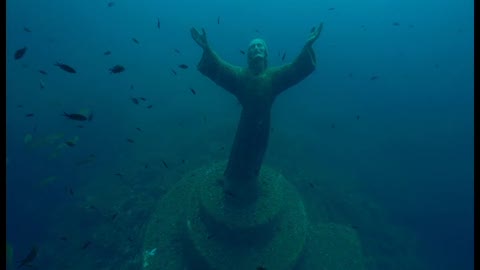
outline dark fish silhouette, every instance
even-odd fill
[[[189,88],[193,95],[196,95],[196,91],[192,88],[191,87]]]
[[[32,32],[29,28],[25,27],[22,29],[26,32],[31,33]]]
[[[166,169],[167,168],[168,169],[169,168],[167,164],[163,159],[162,162]]]
[[[33,117],[34,115],[34,113],[29,113],[24,116],[26,117]]]
[[[129,138],[127,138],[127,141],[130,143],[134,143],[134,140]]]
[[[18,269],[24,266],[31,266],[31,264],[34,260],[36,257],[38,253],[38,248],[35,246],[33,246],[31,250],[28,254],[23,260],[19,261],[20,264],[18,265],[17,269]]]
[[[91,244],[91,241],[86,241],[88,242],[85,242],[83,246],[80,248],[83,250],[87,249]]]
[[[125,175],[121,173],[115,173],[114,175],[117,176],[122,177]]]
[[[118,213],[114,213],[111,217],[112,222],[116,217],[117,217]]]
[[[185,64],[181,64],[177,66],[182,69],[187,69],[188,67],[189,66]]]
[[[285,51],[281,59],[283,62],[286,56],[286,53]]]
[[[102,54],[104,55],[108,56],[106,55],[111,55],[111,51],[106,51]]]
[[[48,73],[46,71],[42,70],[38,70],[39,72],[40,73],[44,75],[48,75]]]
[[[113,7],[115,4],[115,2],[111,1],[113,2],[108,2],[107,5],[109,7]]]
[[[57,63],[54,64],[54,66],[57,66],[63,70],[70,73],[76,73],[76,70],[70,66],[62,63],[57,62]]]
[[[160,29],[160,20],[157,16],[157,28]]]
[[[137,127],[136,130],[140,131],[141,133],[142,131],[142,129],[141,129]]]
[[[177,49],[175,47],[174,52],[176,52],[178,54],[182,53]]]
[[[64,112],[63,116],[64,116],[69,119],[77,121],[85,121],[89,119],[87,116],[80,114],[73,113],[71,114]]]
[[[400,23],[396,22],[393,22],[392,25],[395,26],[400,26]]]
[[[146,98],[142,97],[139,97],[140,100],[145,101],[146,101]]]
[[[14,55],[14,59],[17,60],[22,58],[25,54],[27,50],[27,47],[23,47],[23,48],[17,50]]]
[[[359,120],[360,118],[359,114],[358,116],[357,114],[356,119]]]
[[[120,73],[126,70],[125,69],[123,66],[119,65],[116,65],[111,68],[109,68],[109,71],[113,74]]]
[[[150,105],[146,107],[149,109],[153,107],[153,106],[154,105]]]
[[[176,77],[177,73],[174,69],[171,69],[171,71]]]
[[[245,55],[245,51],[241,50],[240,49],[240,53],[243,55]]]
[[[378,75],[374,75],[370,77],[370,81],[371,79],[372,81],[377,79],[380,77]]]
[[[134,104],[139,104],[139,102],[137,98],[133,97],[130,98]]]
[[[132,40],[134,43],[139,44],[139,42],[136,38],[132,38]]]
[[[220,16],[218,16],[217,19],[217,24],[220,24]]]
[[[334,9],[336,8],[332,7],[327,10],[331,11],[336,10]]]

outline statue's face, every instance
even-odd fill
[[[249,59],[256,59],[260,58],[261,59],[265,59],[267,55],[267,51],[266,44],[262,39],[255,39],[251,41],[248,48],[248,55]]]

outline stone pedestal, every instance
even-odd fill
[[[303,203],[296,190],[281,174],[266,166],[262,167],[258,180],[258,199],[247,205],[235,204],[235,194],[225,193],[221,181],[227,163],[218,162],[187,174],[161,201],[147,226],[144,243],[143,260],[143,269],[174,270],[194,269],[198,270],[223,269],[227,270],[269,269],[281,270],[294,269],[327,269],[331,270],[350,269],[363,269],[360,245],[354,231],[339,225],[333,224],[312,225],[308,222]]]

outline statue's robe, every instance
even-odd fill
[[[262,73],[258,75],[252,74],[248,67],[241,67],[232,65],[226,62],[210,49],[205,49],[197,67],[199,71],[220,86],[236,96],[242,107],[240,120],[224,176],[232,182],[238,183],[245,188],[254,183],[258,175],[267,146],[270,129],[270,114],[272,105],[276,97],[281,93],[301,81],[314,71],[316,63],[315,55],[311,46],[305,46],[295,60],[291,63],[276,67],[268,68]],[[232,188],[237,189],[241,187],[237,186]]]

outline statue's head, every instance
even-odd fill
[[[264,40],[259,38],[255,38],[257,39],[254,39],[249,43],[247,56],[248,58],[248,63],[250,67],[255,66],[261,63],[263,64],[263,68],[266,69],[267,65],[268,48]]]

